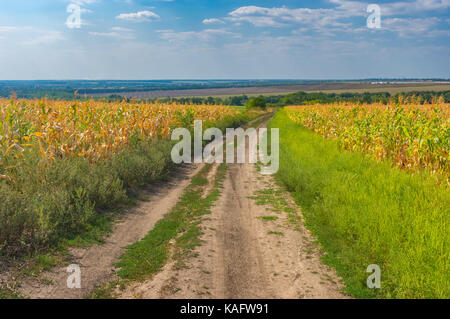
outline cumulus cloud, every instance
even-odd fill
[[[205,19],[201,22],[204,24],[225,24],[225,22],[223,20],[215,18],[211,18],[209,19]]]
[[[415,0],[413,1],[393,1],[389,3],[379,3],[380,8],[381,7],[383,15],[395,15],[402,14],[415,13],[425,11],[435,10],[446,9],[450,7],[450,0]],[[350,15],[354,15],[365,10],[370,2],[351,1],[345,0],[327,0],[331,3],[337,5],[336,10],[344,11]]]
[[[334,9],[324,9],[320,8],[318,9],[302,8],[292,9],[285,7],[279,7],[269,8],[254,6],[244,6],[246,7],[241,7],[229,13],[229,20],[236,22],[248,22],[258,27],[266,27],[271,26],[276,27],[285,26],[293,23],[310,24],[314,23],[323,25],[328,24],[334,24],[338,18],[343,16],[339,12]]]
[[[403,37],[412,35],[425,34],[433,31],[433,29],[437,26],[439,22],[439,18],[432,17],[430,18],[392,18],[383,20],[383,29],[397,33]],[[433,34],[429,34],[430,36]]]
[[[137,22],[152,21],[156,20],[160,18],[156,13],[146,10],[147,11],[142,11],[134,13],[123,13],[117,16],[116,19],[119,19],[124,20]]]
[[[94,3],[101,1],[99,0],[70,0],[70,2],[76,4],[80,6],[88,5]]]
[[[339,25],[338,19],[342,19],[361,16],[365,16],[368,2],[341,0],[327,0],[336,7],[332,8],[319,8],[315,9],[307,8],[296,8],[292,9],[284,6],[270,8],[255,6],[243,6],[229,13],[228,19],[235,22],[248,22],[258,27],[277,26],[283,26],[294,23],[329,25]],[[408,2],[403,1],[380,4],[382,15],[387,16],[416,13],[425,11],[446,9],[450,8],[450,0],[417,0]]]
[[[329,3],[335,6],[331,8],[300,8],[276,7],[244,6],[236,9],[228,14],[227,20],[240,24],[246,22],[258,27],[272,27],[299,26],[298,33],[302,33],[311,30],[332,36],[336,32],[359,32],[367,28],[355,27],[355,23],[348,19],[360,17],[362,24],[367,15],[367,11],[368,2],[341,0],[328,0]],[[386,29],[397,33],[402,36],[404,36],[409,33],[423,33],[433,28],[437,28],[437,18],[405,18],[396,17],[404,15],[410,16],[419,12],[438,10],[444,10],[450,8],[450,0],[416,0],[411,2],[402,1],[380,4],[383,21],[385,23]],[[444,33],[441,32],[433,32],[437,36]],[[416,30],[407,30],[411,28]]]

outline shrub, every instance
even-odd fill
[[[266,101],[264,97],[257,97],[252,99],[248,102],[247,107],[248,109],[259,108],[265,110],[267,107]]]

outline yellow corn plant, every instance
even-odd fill
[[[20,160],[27,148],[36,147],[44,160],[50,160],[57,157],[70,156],[77,156],[84,157],[93,162],[112,154],[122,147],[130,142],[130,138],[136,135],[146,138],[170,138],[171,129],[185,124],[182,118],[197,119],[207,121],[216,121],[228,116],[236,115],[239,111],[225,106],[191,105],[152,103],[123,102],[109,103],[91,100],[86,102],[78,101],[20,100],[0,99],[0,179],[8,179],[8,171],[12,167],[5,167],[5,159],[11,157]]]
[[[389,159],[400,168],[415,171],[423,169],[449,182],[450,173],[449,169],[450,111],[450,104],[444,103],[442,99],[434,101],[430,104],[420,104],[414,98],[409,101],[403,100],[398,103],[378,104],[353,104],[347,103],[321,104],[305,106],[294,106],[288,107],[290,119],[318,133],[327,138],[337,138],[344,149],[367,153],[379,160]]]

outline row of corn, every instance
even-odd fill
[[[45,160],[66,156],[77,156],[84,157],[93,162],[112,154],[125,145],[129,143],[131,138],[135,135],[146,138],[168,138],[172,128],[185,124],[183,119],[200,119],[206,121],[217,121],[227,116],[237,114],[236,110],[223,106],[189,105],[153,103],[129,103],[125,102],[111,103],[96,101],[65,101],[0,99],[0,179],[8,179],[8,170],[14,168],[7,165],[13,162],[20,166],[20,159],[27,150],[31,148],[38,149],[38,154]]]
[[[371,155],[378,160],[390,160],[400,168],[415,171],[423,169],[449,181],[450,171],[449,163],[450,139],[450,105],[441,100],[428,104],[405,103],[377,104],[361,104],[339,103],[323,105],[297,106],[288,107],[290,119],[318,133],[327,138],[337,138],[343,147],[348,150],[363,152]]]

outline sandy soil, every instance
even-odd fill
[[[203,233],[202,238],[203,244],[196,249],[192,257],[185,261],[186,267],[181,269],[173,262],[167,264],[162,271],[149,280],[129,286],[125,291],[121,292],[121,298],[147,298],[151,299],[162,298],[223,298],[227,299],[244,298],[347,298],[339,291],[343,288],[339,279],[333,271],[321,263],[320,254],[308,230],[298,222],[294,224],[289,221],[287,213],[278,213],[269,206],[257,205],[255,199],[251,199],[259,190],[278,189],[272,176],[263,176],[258,173],[255,164],[229,164],[222,195],[212,210],[212,214],[202,222]],[[283,197],[301,221],[301,212],[287,192],[283,192]],[[261,216],[277,216],[277,221],[263,221]],[[270,230],[279,234],[269,234]]]

